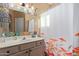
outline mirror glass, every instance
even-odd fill
[[[15,18],[15,31],[18,32],[23,32],[24,30],[24,18],[22,18],[18,17],[20,18]]]
[[[30,19],[32,20],[29,20],[29,31],[30,33],[34,32],[34,19]]]
[[[27,18],[25,18],[25,13],[14,10],[12,10],[13,9],[5,8],[5,7],[0,7],[0,33],[7,33],[6,35],[9,36],[15,35],[15,34],[12,33],[16,33],[16,35],[22,35],[25,34],[25,32],[29,33],[34,31],[34,19],[31,20],[28,20]],[[28,21],[26,21],[27,19]],[[22,34],[22,33],[24,33]],[[9,33],[9,34],[8,33]],[[20,33],[20,34],[19,34]],[[8,34],[8,35],[7,34]]]
[[[11,21],[10,22],[9,10],[6,8],[0,7],[0,32],[9,32],[9,25]]]

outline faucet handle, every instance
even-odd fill
[[[27,38],[23,37],[23,41],[24,40]]]
[[[2,33],[2,37],[5,37],[5,33]]]

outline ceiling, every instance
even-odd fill
[[[29,5],[34,7],[36,10],[37,15],[36,16],[32,16],[28,14],[25,15],[27,20],[31,19],[32,18],[36,18],[37,16],[37,19],[40,15],[42,13],[48,10],[49,9],[53,8],[59,5],[59,3],[29,3]],[[21,4],[18,3],[18,5],[22,6],[21,5]],[[25,4],[27,4],[26,2]],[[16,4],[17,4],[17,3],[16,2]]]
[[[37,15],[38,15],[48,10],[49,9],[56,7],[58,4],[59,6],[59,3],[3,3],[2,5],[7,6],[5,5],[9,4],[9,6],[12,6],[10,7],[10,8],[14,10],[15,8],[15,11],[18,7],[22,7],[22,4],[28,5],[26,4],[28,4],[31,9],[32,5],[36,11],[35,11]],[[27,8],[24,6],[23,6],[23,7]],[[14,7],[12,7],[13,6],[14,4]],[[8,6],[6,7],[8,8]],[[1,3],[0,4],[1,6]],[[21,10],[22,10],[22,9],[21,8]]]
[[[48,10],[48,9],[56,7],[58,4],[54,3],[50,4],[46,3],[39,3],[37,4],[32,4],[36,9],[37,7],[37,14],[40,14]]]
[[[60,4],[54,3],[50,4],[52,3],[32,3],[31,5],[35,7],[37,10],[37,12],[36,10],[37,14],[40,14],[48,10],[48,9],[56,7],[56,6]]]
[[[36,10],[37,15],[38,15],[48,10],[48,9],[56,7],[56,6],[60,4],[58,3],[24,3],[27,4],[30,6],[33,6]],[[20,4],[19,3],[19,5],[20,5]]]

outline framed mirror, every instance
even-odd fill
[[[24,33],[22,32],[33,33],[34,32],[35,24],[35,20],[32,18],[30,19],[29,17],[31,17],[30,15],[27,19],[27,17],[25,17],[26,14],[22,12],[14,10],[8,8],[2,7],[0,7],[0,34],[1,32],[6,33],[6,32],[9,33],[10,32],[17,33],[15,32],[22,33],[20,32]]]

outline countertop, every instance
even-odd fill
[[[3,42],[0,43],[0,48],[3,48],[13,46],[21,44],[27,43],[40,40],[44,40],[43,39],[42,37],[37,37],[33,38],[29,36],[17,36],[15,37],[9,37],[5,38],[10,40]],[[16,38],[18,39],[13,39]]]

